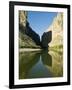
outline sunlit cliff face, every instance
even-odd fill
[[[19,24],[23,26],[24,27],[26,27],[27,17],[27,12],[25,11],[21,11],[23,10],[19,11]]]
[[[51,46],[63,45],[63,13],[58,13],[56,17],[54,18],[53,22],[50,26],[47,31],[52,31],[52,40],[49,45],[50,46]]]

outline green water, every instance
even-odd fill
[[[62,52],[58,52],[50,51],[49,52],[44,50],[42,51],[33,51],[29,52],[31,51],[27,52],[23,52],[19,53],[19,79],[23,79],[36,78],[47,78],[50,77],[48,78],[53,77],[62,77],[63,75],[63,53]]]

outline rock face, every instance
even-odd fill
[[[30,38],[31,36],[31,39],[37,44],[35,45],[40,45],[40,37],[37,33],[33,31],[31,27],[30,28],[28,21],[27,24],[26,28],[27,27],[25,34],[26,33]]]
[[[48,48],[48,43],[50,43],[52,39],[52,31],[48,31],[50,32],[45,32],[43,33],[41,42],[42,48]]]
[[[58,46],[63,45],[63,13],[58,13],[56,17],[54,18],[53,22],[50,27],[49,27],[47,31],[52,31],[52,40],[49,44],[50,47],[54,46]]]
[[[27,12],[25,11],[19,11],[19,24],[24,27],[26,27],[27,17]]]
[[[19,47],[32,47],[30,48],[34,47],[32,48],[41,47],[39,46],[40,44],[40,38],[38,34],[33,31],[31,27],[30,27],[28,22],[27,19],[27,12],[25,11],[19,11]]]
[[[21,33],[25,33],[26,29],[27,19],[27,12],[25,11],[20,10],[19,13],[19,30]]]

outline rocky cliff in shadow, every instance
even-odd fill
[[[27,20],[27,12],[25,11],[21,11],[23,10],[19,11],[19,47],[24,48],[24,47],[27,48],[31,48],[29,47],[34,48],[40,48],[40,39],[39,35],[35,32],[34,32],[30,26],[28,21]]]
[[[52,23],[49,28],[48,28],[46,32],[43,33],[41,43],[43,48],[51,47],[52,48],[53,46],[53,49],[56,49],[54,50],[59,49],[60,52],[60,48],[62,52],[63,44],[63,13],[58,13],[56,17],[54,18]]]
[[[25,33],[30,37],[32,38],[32,40],[37,44],[35,45],[40,45],[40,37],[37,33],[33,31],[28,22],[27,23],[27,27],[26,25],[27,28]]]
[[[52,31],[48,31],[50,32],[44,32],[41,39],[41,44],[42,48],[48,48],[48,44],[51,42],[52,38]]]

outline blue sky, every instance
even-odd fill
[[[46,31],[51,24],[54,18],[57,14],[57,12],[44,12],[32,11],[28,11],[28,20],[31,27],[36,33],[40,35],[40,38],[45,30]]]

